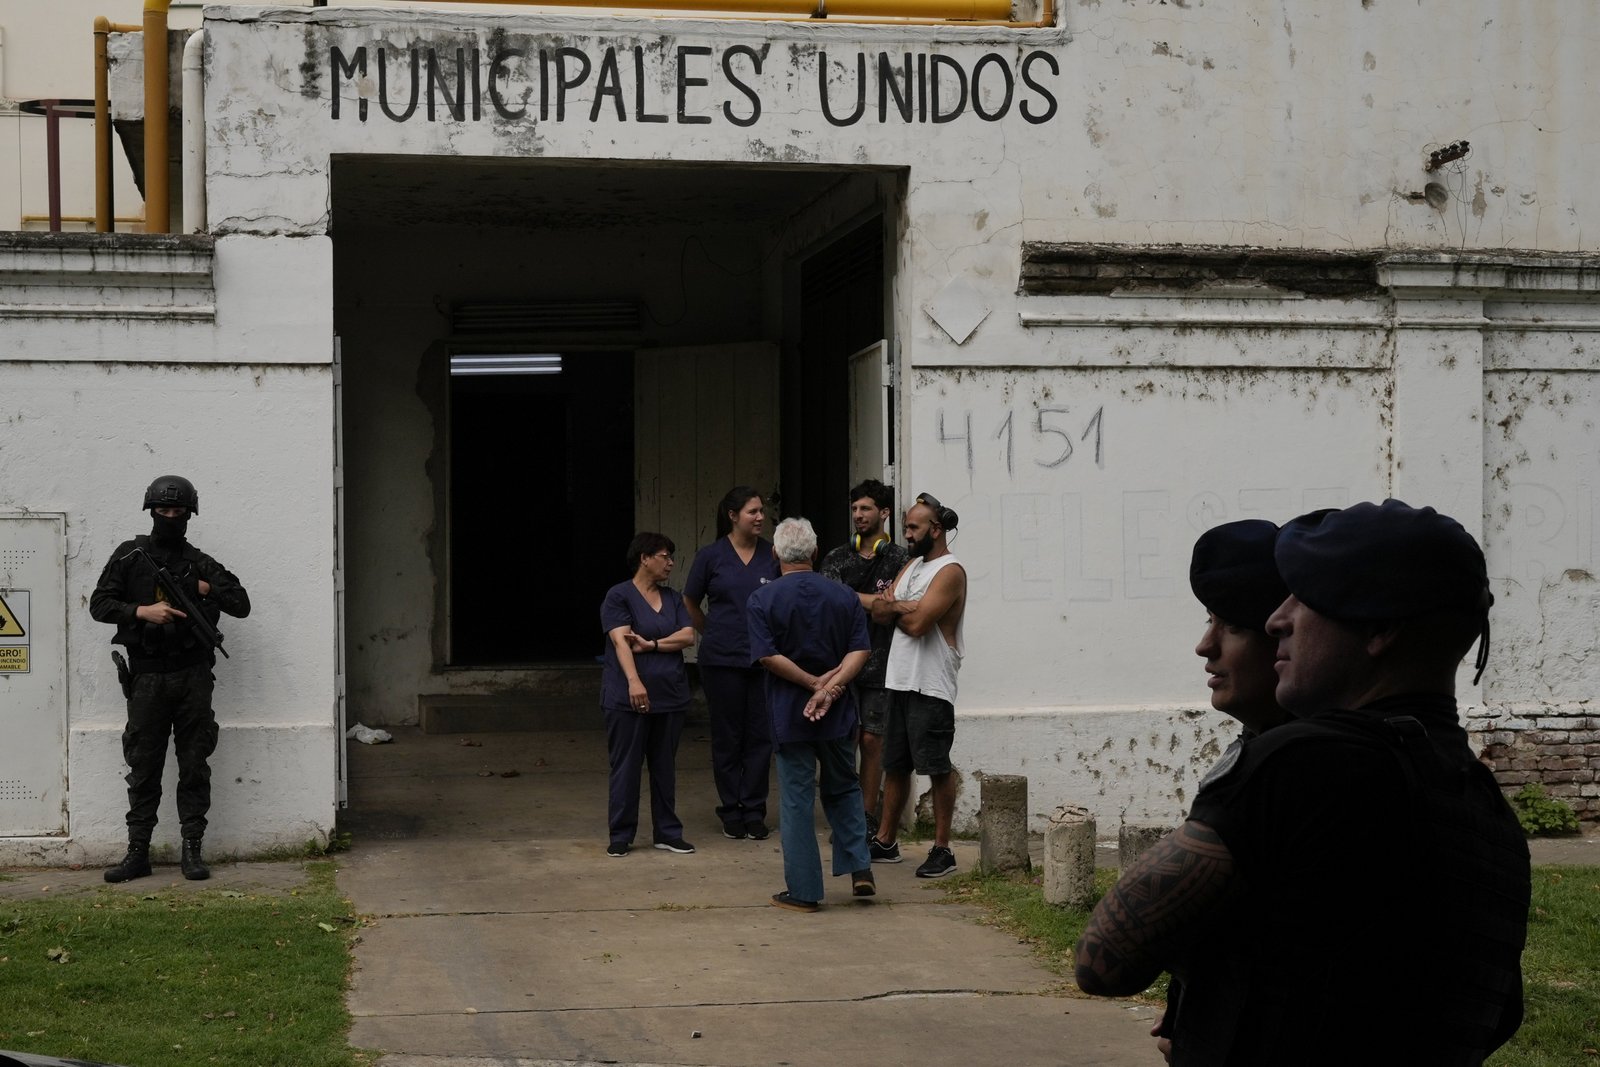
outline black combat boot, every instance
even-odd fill
[[[183,842],[180,863],[183,876],[189,880],[204,880],[209,878],[210,872],[202,859],[202,838],[185,838]]]
[[[109,883],[119,883],[138,878],[148,876],[152,873],[149,858],[149,843],[130,843],[126,855],[118,864],[105,870],[103,874],[104,880]]]

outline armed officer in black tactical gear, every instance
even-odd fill
[[[248,595],[234,575],[185,539],[189,517],[198,513],[198,494],[189,480],[172,474],[156,478],[146,491],[143,508],[152,512],[152,532],[120,544],[103,570],[89,606],[93,619],[117,626],[113,643],[127,648],[127,670],[119,668],[128,702],[128,723],[123,735],[124,758],[128,765],[128,851],[121,862],[103,872],[106,882],[119,882],[150,875],[149,846],[156,822],[169,733],[174,738],[179,774],[176,797],[182,836],[181,870],[186,879],[197,880],[210,877],[201,852],[210,801],[210,758],[219,737],[212,706],[215,654],[221,639],[214,628],[221,612],[243,619],[251,611]],[[180,606],[186,598],[207,625],[198,626]],[[177,587],[164,588],[162,571]]]

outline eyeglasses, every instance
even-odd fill
[[[673,558],[672,553],[663,550],[652,555],[652,558],[660,558],[669,560]]]

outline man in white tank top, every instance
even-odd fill
[[[936,838],[926,861],[916,870],[917,877],[936,878],[955,871],[956,863],[948,843],[955,796],[955,782],[950,756],[953,739],[957,676],[964,651],[963,623],[966,594],[966,571],[948,549],[947,534],[958,526],[958,515],[929,494],[920,494],[905,516],[904,527],[911,558],[889,589],[872,603],[872,621],[895,625],[884,682],[891,695],[889,721],[883,743],[884,801],[878,832],[869,841],[873,862],[901,862],[896,834],[909,796],[911,771],[930,777]]]

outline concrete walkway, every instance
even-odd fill
[[[628,858],[606,858],[604,739],[599,732],[430,736],[400,728],[392,745],[350,746],[351,807],[342,823],[354,834],[355,850],[339,856],[339,884],[358,912],[376,917],[355,948],[351,1044],[382,1051],[379,1067],[573,1067],[590,1064],[832,1067],[859,1062],[877,1065],[1061,1064],[1156,1067],[1149,1005],[1077,998],[1068,980],[1042,969],[1025,946],[912,874],[920,851],[898,866],[876,865],[880,895],[868,902],[851,900],[844,879],[830,880],[828,904],[814,916],[781,911],[767,901],[783,885],[778,843],[725,840],[715,819],[706,732],[691,725],[680,752],[680,810],[698,854],[681,856],[649,848],[648,829]],[[304,883],[303,862],[214,863],[210,882],[184,882],[174,864],[159,865],[152,878],[107,887],[99,869],[15,869],[0,880],[0,900],[106,892],[289,891]],[[1530,842],[1535,864],[1600,866],[1600,832]],[[961,871],[976,861],[975,843],[955,843]]]
[[[810,916],[776,909],[768,899],[783,886],[778,841],[726,841],[715,818],[706,731],[691,724],[680,750],[679,810],[697,854],[678,855],[650,848],[648,820],[632,855],[606,857],[606,757],[600,732],[428,736],[400,729],[393,745],[351,746],[349,823],[358,847],[341,858],[340,884],[358,911],[377,917],[356,949],[351,1044],[383,1051],[382,1067],[611,1063],[831,1067],[849,1063],[938,1065],[1005,1064],[1149,1065],[1159,1062],[1147,1032],[1157,1010],[1148,1005],[1077,998],[1067,980],[1045,970],[1015,937],[980,923],[974,909],[949,903],[940,887],[913,878],[920,851],[899,865],[876,865],[880,895],[868,902],[852,900],[846,878],[830,879],[825,908]],[[976,844],[957,842],[960,870],[976,862]]]

